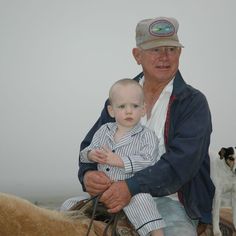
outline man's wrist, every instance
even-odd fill
[[[97,165],[93,163],[80,163],[78,175],[78,177],[83,189],[83,191],[86,191],[84,184],[84,179],[85,173],[87,173],[89,171],[97,170]]]
[[[130,178],[125,180],[126,183],[132,196],[137,195],[135,194],[141,193],[140,185],[139,184],[134,177],[132,177]]]

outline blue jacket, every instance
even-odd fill
[[[204,95],[199,91],[185,83],[179,71],[178,71],[174,80],[172,94],[170,98],[165,125],[165,130],[164,134],[165,138],[166,152],[162,155],[160,160],[156,164],[138,172],[132,177],[126,180],[126,182],[132,195],[143,192],[159,197],[178,192],[179,198],[184,206],[187,213],[191,219],[197,219],[204,223],[211,223],[212,200],[213,200],[215,188],[210,177],[210,162],[208,152],[210,141],[210,137],[212,130],[211,116],[208,104]],[[109,115],[107,110],[108,100],[107,100],[103,109],[100,117],[82,142],[80,148],[81,150],[89,145],[95,132],[102,124],[114,121]],[[96,164],[84,164],[79,162],[79,179],[83,186],[83,176],[87,170],[97,170]],[[141,73],[133,79],[138,80],[144,75]]]

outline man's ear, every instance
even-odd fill
[[[111,105],[108,105],[107,107],[109,115],[113,118],[114,118],[114,113],[113,109]]]
[[[138,65],[142,64],[141,63],[141,56],[140,49],[138,48],[133,48],[132,53]]]
[[[180,46],[179,53],[180,55],[182,51],[182,48]]]

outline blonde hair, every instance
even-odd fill
[[[135,80],[133,79],[128,78],[125,78],[121,79],[115,82],[111,87],[109,91],[109,100],[110,104],[112,103],[113,93],[116,86],[119,85],[123,86],[134,85],[139,89],[140,89],[140,97],[141,95],[143,102],[144,100],[144,94],[142,86]]]

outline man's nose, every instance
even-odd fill
[[[160,52],[159,57],[163,58],[164,57],[165,59],[168,55],[167,49],[166,48],[162,48]]]

